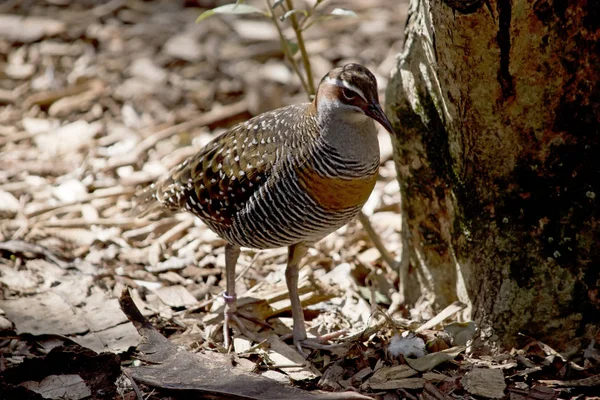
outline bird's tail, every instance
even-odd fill
[[[153,212],[161,209],[164,210],[168,209],[173,211],[181,209],[185,207],[185,196],[181,195],[186,190],[176,178],[180,176],[177,170],[170,175],[142,189],[135,194],[134,199],[135,204],[130,215],[136,217],[143,217]]]
[[[157,195],[157,189],[154,183],[136,192],[133,199],[134,205],[129,214],[132,217],[143,217],[159,209],[163,208],[162,203],[158,200]]]

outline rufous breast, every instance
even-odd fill
[[[342,211],[361,206],[367,201],[375,185],[377,178],[377,172],[365,177],[348,179],[344,178],[323,176],[313,169],[305,167],[297,171],[300,185],[311,198],[318,204],[326,210],[333,212]]]

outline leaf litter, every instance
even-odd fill
[[[593,343],[583,360],[569,360],[533,338],[524,338],[523,348],[506,353],[489,348],[472,322],[459,318],[464,305],[456,303],[437,314],[427,307],[403,305],[397,290],[401,276],[397,263],[402,252],[400,202],[389,137],[381,134],[382,166],[376,188],[365,208],[369,225],[382,240],[374,244],[357,221],[320,241],[305,258],[301,272],[300,291],[310,336],[330,338],[330,349],[313,350],[306,360],[284,340],[291,332],[290,304],[285,286],[286,249],[260,252],[245,248],[240,257],[237,280],[240,310],[248,317],[249,338],[235,330],[235,354],[227,354],[222,347],[224,242],[191,215],[163,213],[153,221],[130,218],[132,194],[196,151],[229,126],[264,111],[306,99],[300,84],[284,61],[279,41],[269,21],[253,16],[215,16],[196,24],[194,20],[217,1],[113,0],[105,3],[50,0],[27,5],[14,1],[0,4],[0,63],[5,74],[0,89],[0,391],[16,398],[164,398],[180,394],[235,398],[436,398],[472,398],[551,399],[594,394],[598,387],[598,352]],[[335,65],[358,60],[377,74],[382,98],[388,75],[401,46],[408,4],[391,0],[326,1],[329,13],[355,13],[359,18],[335,18],[312,26],[306,37],[317,77]]]

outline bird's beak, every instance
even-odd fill
[[[393,128],[391,123],[378,103],[373,103],[367,108],[366,115],[373,119],[382,125],[390,134],[394,134]]]

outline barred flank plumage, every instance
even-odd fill
[[[329,92],[323,92],[320,105],[316,102],[290,106],[262,114],[233,128],[212,141],[202,150],[172,170],[167,177],[140,192],[135,210],[140,215],[145,215],[161,207],[187,210],[200,218],[231,244],[259,249],[315,242],[350,221],[358,213],[374,186],[379,164],[378,149],[368,152],[360,149],[361,143],[338,146],[325,136],[329,129],[346,129],[365,130],[365,144],[377,143],[373,121],[366,116],[356,129],[353,125],[336,124],[334,116],[317,116],[318,106],[327,110],[327,96],[341,96],[340,78],[347,79],[344,84],[356,91],[357,97],[377,96],[375,78],[362,66],[364,70],[358,69],[333,70],[324,80],[330,79]],[[362,151],[359,156],[344,153],[345,147],[357,147]],[[360,135],[348,135],[349,140],[361,139]]]

